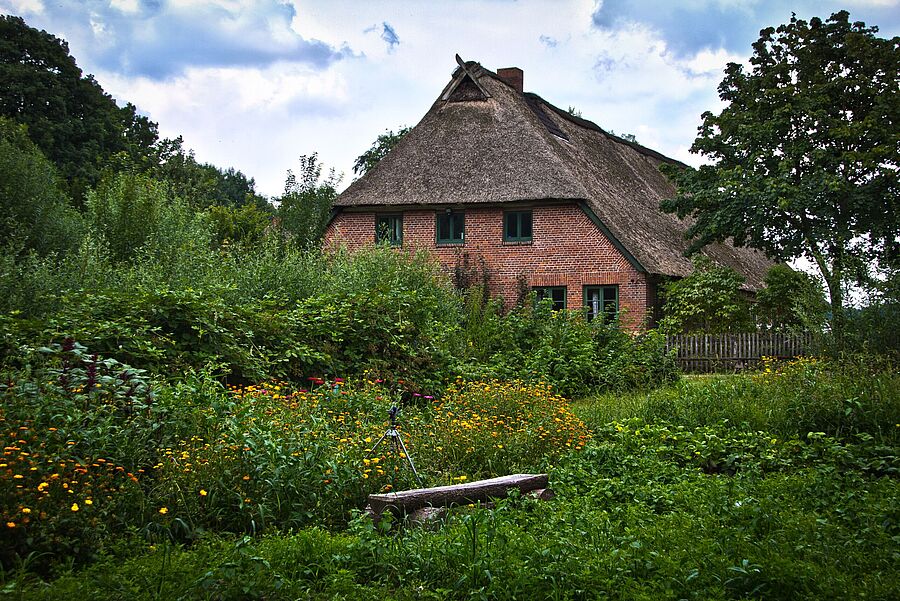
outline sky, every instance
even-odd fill
[[[162,137],[182,136],[199,160],[222,168],[235,167],[256,180],[257,191],[270,197],[282,194],[287,169],[298,169],[300,156],[318,153],[321,164],[344,175],[341,188],[353,181],[352,163],[383,132],[419,123],[456,68],[455,54],[491,69],[516,66],[524,70],[524,87],[563,109],[573,107],[605,129],[636,135],[639,143],[695,166],[701,159],[689,153],[703,111],[723,108],[716,90],[728,62],[746,63],[760,29],[789,22],[792,12],[805,19],[847,9],[852,20],[879,26],[881,37],[900,36],[900,0],[458,0],[454,1],[316,0],[0,0],[0,13],[19,15],[30,25],[65,39],[83,72],[91,74],[122,105],[129,101],[159,125]]]

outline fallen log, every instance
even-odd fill
[[[510,489],[517,489],[523,494],[535,490],[548,488],[548,474],[517,474],[468,483],[380,494],[371,494],[368,498],[369,505],[376,514],[380,514],[386,509],[408,514],[424,507],[447,507],[453,505],[470,504],[482,502],[492,498],[506,498]]]

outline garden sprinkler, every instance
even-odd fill
[[[406,448],[401,436],[396,426],[396,417],[399,409],[395,404],[389,409],[390,424],[386,432],[376,443],[369,452],[366,459],[371,458],[380,444],[387,439],[390,439],[390,443],[393,449],[396,454],[405,457],[420,487],[422,487],[423,483]]]

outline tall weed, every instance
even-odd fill
[[[767,364],[760,372],[740,375],[684,378],[673,386],[647,392],[626,392],[595,397],[582,404],[584,418],[596,425],[636,417],[650,422],[664,420],[690,427],[711,425],[724,420],[736,427],[770,431],[782,437],[803,436],[810,432],[822,432],[830,436],[844,438],[864,432],[881,440],[900,440],[900,376],[895,369],[876,358],[861,356],[843,361],[833,361],[803,358],[784,364]]]

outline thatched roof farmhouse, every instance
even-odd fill
[[[357,247],[380,239],[409,248],[429,247],[454,274],[480,278],[509,304],[530,289],[553,299],[557,307],[587,307],[589,317],[625,309],[626,321],[636,325],[657,307],[656,289],[662,277],[689,275],[693,265],[684,254],[686,222],[659,211],[660,200],[674,195],[674,189],[658,169],[663,162],[679,164],[657,152],[609,134],[595,124],[558,108],[534,93],[523,93],[523,72],[517,68],[500,69],[495,73],[474,62],[461,62],[427,114],[382,161],[335,199],[335,215],[326,234],[327,243]],[[718,263],[734,268],[746,278],[748,290],[758,289],[771,262],[758,252],[720,243],[703,251]]]

